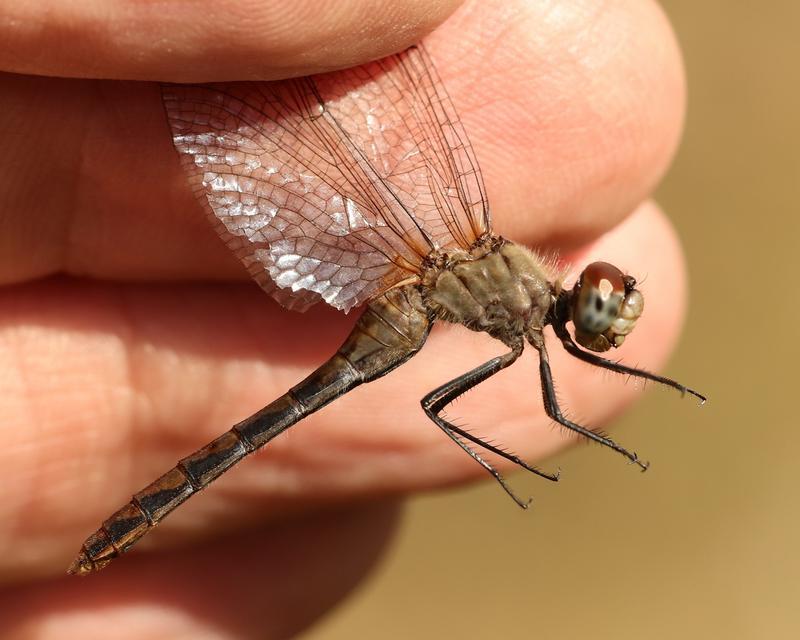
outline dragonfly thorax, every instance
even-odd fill
[[[549,310],[559,292],[560,283],[553,279],[543,260],[533,252],[519,245],[497,238],[491,238],[475,250],[448,254],[446,260],[437,260],[424,274],[422,284],[423,298],[427,307],[436,318],[463,325],[473,330],[486,332],[507,344],[515,344],[530,331],[543,328]]]

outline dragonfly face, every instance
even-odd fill
[[[643,295],[635,288],[636,282],[634,278],[624,275],[617,267],[605,262],[595,262],[586,267],[575,286],[572,293],[573,300],[572,317],[575,327],[575,337],[579,345],[596,352],[602,352],[621,346],[626,336],[634,329],[636,322],[643,312],[644,304]]]
[[[352,332],[338,351],[305,379],[259,411],[186,458],[138,493],[88,538],[68,571],[82,575],[98,570],[125,551],[186,500],[238,462],[310,414],[358,386],[389,373],[420,351],[435,321],[453,322],[496,338],[509,350],[427,394],[421,402],[425,414],[457,445],[484,467],[520,506],[526,507],[477,449],[488,451],[551,481],[558,477],[533,467],[515,455],[445,420],[440,413],[454,399],[516,361],[528,341],[537,351],[546,414],[565,428],[614,450],[645,469],[647,465],[611,439],[565,418],[558,405],[543,330],[549,324],[568,353],[596,366],[651,380],[703,397],[674,381],[591,354],[620,346],[642,312],[643,302],[634,280],[606,262],[589,265],[572,291],[565,291],[548,264],[535,253],[493,234],[483,180],[469,140],[424,48],[413,47],[402,53],[360,67],[312,77],[282,81],[163,86],[163,99],[174,142],[190,184],[217,231],[263,289],[287,308],[300,311],[321,302],[343,311],[365,307]],[[571,320],[575,326],[576,344],[566,326]]]

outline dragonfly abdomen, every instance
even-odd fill
[[[116,557],[124,553],[165,517],[190,497],[204,488],[232,466],[317,408],[312,405],[304,406],[295,400],[290,391],[257,413],[182,460],[172,469],[139,492],[123,507],[106,519],[98,530],[86,540],[81,551],[69,569],[70,573],[84,574],[101,569]],[[355,386],[359,382],[353,379],[350,386]]]
[[[430,322],[416,287],[408,286],[391,290],[372,302],[363,313],[352,332],[334,356],[285,394],[194,453],[178,462],[175,467],[133,496],[127,504],[112,515],[85,542],[79,554],[68,569],[70,573],[84,575],[100,569],[125,552],[184,501],[207,486],[228,469],[302,419],[359,385],[384,375],[415,354],[427,338]]]

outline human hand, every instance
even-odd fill
[[[425,392],[499,353],[496,343],[458,329],[434,332],[422,353],[390,376],[359,389],[303,422],[185,506],[132,554],[82,583],[60,575],[86,535],[136,491],[192,451],[281,394],[332,353],[355,320],[321,307],[301,316],[280,309],[252,285],[205,220],[179,169],[155,84],[10,75],[0,78],[0,128],[6,141],[0,190],[0,367],[5,445],[0,452],[4,592],[0,597],[1,636],[45,637],[56,624],[59,637],[102,637],[108,629],[137,638],[205,634],[211,637],[285,637],[308,624],[352,587],[377,558],[395,520],[392,496],[480,477],[483,471],[426,420],[417,403]],[[497,0],[465,5],[425,42],[461,117],[483,169],[497,232],[516,241],[571,251],[577,266],[598,257],[647,276],[645,315],[619,355],[627,361],[657,368],[675,341],[685,300],[681,252],[667,222],[646,198],[663,172],[679,137],[683,104],[683,79],[672,35],[655,6],[639,2],[594,3],[563,0],[544,9],[529,3]],[[269,78],[356,63],[409,45],[446,15],[452,4],[430,14],[430,2],[406,3],[392,14],[380,2],[367,9],[296,1],[255,14],[257,3],[216,1],[213,6],[126,4],[128,14],[87,21],[30,5],[0,9],[20,21],[2,20],[0,67],[19,73],[180,81]],[[553,428],[537,402],[536,368],[527,358],[493,381],[491,401],[457,408],[473,427],[534,462],[570,441]],[[638,392],[552,349],[554,375],[564,402],[593,426],[606,421]],[[143,548],[168,542],[177,548],[156,554]],[[82,2],[70,10],[90,12],[99,8]]]

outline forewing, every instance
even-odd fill
[[[415,46],[399,54],[358,67],[315,77],[325,105],[378,174],[388,183],[403,207],[413,215],[437,249],[457,247],[468,248],[477,238],[491,230],[485,187],[473,150],[451,101],[423,46]]]
[[[237,83],[165,86],[163,96],[175,143],[194,190],[213,215],[218,231],[247,267],[254,279],[283,305],[300,311],[320,300],[346,311],[399,282],[418,276],[422,259],[433,249],[468,245],[488,227],[483,188],[472,153],[449,103],[422,51],[416,49],[354,70],[271,83]]]

